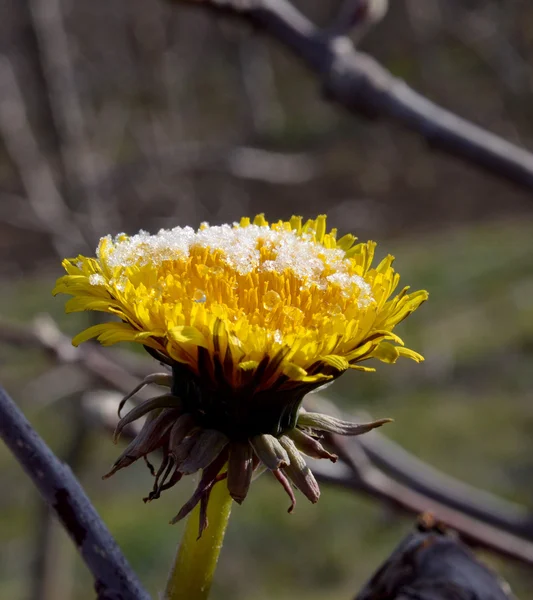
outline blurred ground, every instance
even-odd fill
[[[533,354],[533,203],[523,191],[433,153],[415,138],[387,124],[357,120],[322,102],[315,83],[284,52],[244,30],[186,9],[154,2],[49,3],[53,23],[60,5],[84,124],[81,136],[63,123],[65,105],[46,61],[52,50],[42,15],[46,2],[16,3],[2,0],[8,16],[0,25],[1,52],[10,59],[42,157],[55,177],[66,214],[85,236],[60,240],[71,254],[93,251],[100,234],[234,220],[244,214],[266,213],[270,219],[327,212],[331,226],[379,241],[378,254],[394,253],[404,283],[430,291],[430,301],[397,332],[426,357],[424,364],[381,365],[376,374],[348,374],[327,391],[342,406],[396,419],[385,433],[428,462],[459,478],[531,507],[533,488],[533,385],[530,377]],[[529,2],[407,0],[395,3],[386,19],[364,40],[364,48],[427,96],[507,138],[532,148],[533,8]],[[326,486],[317,507],[300,498],[294,515],[286,515],[286,497],[268,476],[260,477],[242,508],[236,505],[212,597],[237,600],[350,599],[412,524],[372,502]],[[55,278],[60,275],[58,237],[36,212],[24,181],[33,168],[14,153],[0,130],[0,318],[29,323],[38,313],[49,312],[67,333],[77,332],[87,320],[87,315],[63,316],[63,301],[49,295]],[[104,482],[100,478],[118,453],[107,432],[90,431],[81,451],[80,479],[133,566],[154,596],[161,589],[182,528],[166,524],[192,489],[188,481],[146,506],[141,500],[150,487],[150,474],[140,463]],[[0,448],[3,492],[0,498],[0,598],[29,599],[40,504],[29,482],[4,448]],[[53,399],[53,381],[38,378],[52,366],[41,352],[17,349],[0,341],[0,379],[52,447],[62,456],[70,446],[72,398]],[[76,558],[72,574],[67,553],[56,582],[62,598],[93,598],[87,573]],[[519,598],[533,595],[533,577],[526,570],[487,556],[487,561],[509,580]],[[333,3],[306,4],[308,13],[324,23],[335,12]]]

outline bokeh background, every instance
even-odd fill
[[[100,480],[117,454],[109,433],[87,415],[95,391],[113,391],[74,364],[59,364],[49,353],[25,343],[19,325],[57,342],[54,326],[69,336],[89,324],[89,315],[64,316],[62,299],[50,297],[62,257],[93,252],[100,235],[208,222],[215,224],[262,212],[272,219],[328,213],[330,225],[379,242],[379,254],[393,253],[404,283],[429,290],[431,298],[398,332],[427,358],[424,364],[381,365],[376,374],[347,374],[326,393],[345,408],[395,418],[385,434],[442,471],[532,508],[533,478],[533,204],[531,194],[430,149],[416,136],[388,123],[351,116],[320,98],[319,84],[282,48],[247,28],[185,5],[146,0],[74,2],[65,0],[0,1],[0,380],[53,449],[71,464],[132,565],[154,597],[162,588],[182,527],[167,525],[192,489],[187,481],[147,506],[141,500],[152,485],[147,469],[139,463],[106,481]],[[438,103],[533,151],[533,6],[529,0],[395,0],[386,18],[367,35],[361,45],[394,73]],[[326,485],[316,507],[300,498],[294,515],[286,515],[287,499],[271,477],[260,477],[244,505],[235,507],[212,597],[235,600],[350,599],[412,525],[412,521],[369,499]],[[91,579],[63,533],[50,520],[30,482],[4,447],[0,447],[0,597],[12,600],[92,599]],[[510,581],[519,598],[533,597],[533,576],[523,568],[485,553],[484,558]],[[338,11],[338,1],[300,0],[298,4],[316,22],[327,25]],[[116,356],[130,365],[145,358],[133,349],[116,349]]]

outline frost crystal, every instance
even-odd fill
[[[89,283],[94,286],[103,285],[107,282],[106,281],[105,279],[102,275],[98,274],[91,274],[89,277]]]
[[[267,226],[250,225],[246,227],[223,225],[213,227],[204,222],[199,230],[195,231],[190,227],[177,227],[170,230],[161,229],[155,236],[143,231],[129,238],[122,233],[117,236],[104,238],[112,247],[107,260],[110,267],[127,267],[151,264],[158,265],[166,261],[187,260],[193,247],[208,248],[221,253],[223,262],[241,275],[246,275],[254,271],[273,271],[279,273],[289,270],[302,281],[303,290],[315,286],[320,289],[326,289],[329,285],[338,286],[346,297],[358,297],[360,306],[367,306],[372,300],[371,289],[361,276],[350,274],[351,262],[340,248],[329,249],[314,241],[310,234],[298,234],[293,230],[274,230]],[[268,260],[262,258],[261,247],[267,249],[270,256]],[[99,285],[95,278],[93,285]]]

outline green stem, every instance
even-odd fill
[[[208,526],[200,539],[198,539],[199,521],[199,504],[188,518],[185,531],[167,582],[167,586],[164,597],[165,600],[204,600],[208,598],[211,585],[226,529],[230,516],[232,501],[225,481],[221,481],[214,486],[210,496],[207,510]]]

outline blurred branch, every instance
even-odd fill
[[[374,465],[411,489],[464,514],[529,540],[533,542],[533,514],[522,506],[506,500],[462,482],[441,472],[419,459],[391,440],[377,433],[348,440],[348,444],[360,446]]]
[[[29,590],[28,596],[29,600],[68,600],[72,597],[73,569],[72,559],[73,555],[72,549],[68,541],[63,534],[62,528],[50,507],[38,498],[39,503],[35,510],[36,515],[35,522],[32,523],[34,540],[32,542],[34,547],[31,567],[28,576],[24,578]]]
[[[445,16],[444,23],[449,34],[457,38],[464,46],[473,50],[494,72],[506,90],[516,95],[533,93],[533,74],[528,63],[513,46],[504,33],[505,29],[501,25],[509,7],[505,5],[499,6],[495,4],[474,10],[458,5],[451,12],[449,2],[442,2],[442,11]]]
[[[385,16],[389,4],[388,0],[344,0],[338,13],[333,22],[332,26],[328,28],[328,34],[331,36],[349,35],[354,42],[359,42],[365,33]]]
[[[225,38],[230,42],[235,39],[236,58],[230,57],[236,65],[238,84],[233,92],[236,101],[240,107],[239,114],[247,131],[245,135],[249,138],[256,139],[261,136],[268,136],[273,132],[282,130],[285,122],[285,115],[280,101],[275,77],[268,47],[264,40],[250,32],[239,31],[237,36],[225,34]],[[221,33],[225,32],[227,28],[221,27]],[[230,33],[236,34],[233,27]]]
[[[69,534],[94,577],[98,598],[104,599],[119,598],[126,600],[149,600],[149,596],[138,581],[115,542],[69,467],[59,461],[36,432],[6,392],[0,386],[0,434],[6,444],[25,470],[45,500],[53,509]]]
[[[48,315],[42,315],[30,326],[19,324],[0,319],[0,342],[4,342],[25,347],[34,347],[42,349],[50,353],[59,364],[79,364],[98,380],[126,393],[136,386],[140,378],[144,377],[149,371],[144,371],[135,360],[126,360],[127,368],[121,365],[120,360],[116,361],[104,349],[88,344],[81,348],[74,348],[69,338],[61,332],[52,318]],[[137,373],[138,377],[132,374],[132,371]]]
[[[496,502],[490,503],[486,502],[479,507],[480,518],[474,518],[459,509],[453,508],[453,504],[464,502],[459,493],[443,495],[439,502],[434,499],[439,493],[438,489],[431,492],[431,483],[427,483],[429,494],[422,494],[388,476],[372,464],[361,448],[353,445],[348,449],[345,444],[346,439],[336,436],[331,439],[331,448],[338,454],[340,461],[335,464],[323,460],[311,462],[311,469],[319,481],[330,484],[334,484],[348,490],[362,493],[410,515],[431,512],[441,521],[458,532],[463,540],[473,546],[477,546],[528,565],[533,565],[533,543],[513,533],[511,528],[507,527],[506,503],[502,500],[493,498]],[[93,418],[111,432],[115,429],[118,419],[116,415],[117,398],[105,391],[92,394],[85,404]],[[126,437],[136,435],[141,423],[132,423],[129,430],[124,433]],[[462,484],[450,477],[453,481],[459,489]],[[480,497],[489,494],[478,492]],[[515,505],[508,504],[516,511]],[[494,506],[498,501],[501,506]]]
[[[86,238],[90,240],[110,227],[117,226],[117,215],[113,212],[114,204],[106,201],[96,192],[96,183],[99,175],[96,161],[87,138],[85,121],[79,91],[77,87],[71,50],[64,24],[61,0],[31,0],[29,4],[32,21],[43,59],[44,71],[53,118],[61,143],[61,156],[69,198],[73,201],[71,208],[78,212],[85,212],[87,216],[82,222],[81,226],[90,225]]]
[[[320,30],[285,0],[180,0],[238,18],[262,29],[285,46],[321,79],[326,97],[342,105],[354,114],[375,117],[387,117],[404,125],[424,137],[430,145],[496,175],[533,190],[533,154],[471,123],[440,107],[412,89],[403,81],[397,78],[370,56],[356,50],[348,38]]]
[[[274,151],[246,145],[236,145],[202,142],[187,142],[170,145],[160,156],[160,166],[178,172],[197,171],[202,172],[219,172],[226,173],[236,178],[267,182],[273,185],[296,185],[312,181],[320,176],[323,170],[319,161],[311,152],[290,152]],[[109,175],[105,185],[119,186],[140,171],[145,173],[150,167],[150,161],[142,157],[122,166]]]
[[[473,546],[481,547],[498,554],[528,565],[533,565],[533,544],[526,537],[515,534],[516,516],[521,508],[479,490],[469,489],[472,498],[479,497],[478,517],[473,517],[459,507],[469,505],[470,498],[464,495],[464,484],[425,465],[426,471],[431,469],[435,479],[439,477],[453,484],[451,493],[442,493],[438,486],[433,490],[431,478],[426,483],[427,494],[420,493],[409,486],[398,482],[371,463],[362,448],[353,443],[357,438],[349,440],[335,435],[331,440],[331,447],[339,456],[340,462],[333,464],[326,461],[312,461],[311,468],[318,480],[329,484],[333,484],[358,493],[363,493],[386,504],[411,515],[430,511],[441,521],[458,532],[463,540]],[[118,399],[108,392],[98,392],[91,395],[86,404],[93,418],[111,432],[115,429],[118,420],[115,412]],[[141,423],[132,423],[130,431],[125,431],[126,437],[137,434]],[[525,520],[526,512],[523,508],[521,512]]]
[[[6,146],[7,151],[18,170],[32,211],[37,219],[50,234],[58,255],[71,254],[78,241],[79,231],[70,218],[70,212],[57,186],[52,169],[40,150],[26,113],[24,99],[10,60],[4,56],[0,56],[0,133]]]
[[[469,516],[462,511],[451,507],[446,496],[439,497],[438,490],[434,490],[431,496],[415,491],[410,487],[393,479],[373,465],[360,446],[345,443],[345,438],[332,437],[331,448],[341,457],[342,463],[334,466],[326,461],[315,461],[312,470],[320,481],[335,484],[347,489],[363,493],[403,512],[410,514],[417,514],[429,511],[448,526],[456,530],[464,541],[473,546],[481,547],[528,565],[533,566],[533,543],[523,537],[510,533],[504,525],[505,519],[502,512],[488,506],[484,507],[485,520],[480,520]],[[498,526],[489,524],[494,521],[502,523]]]

